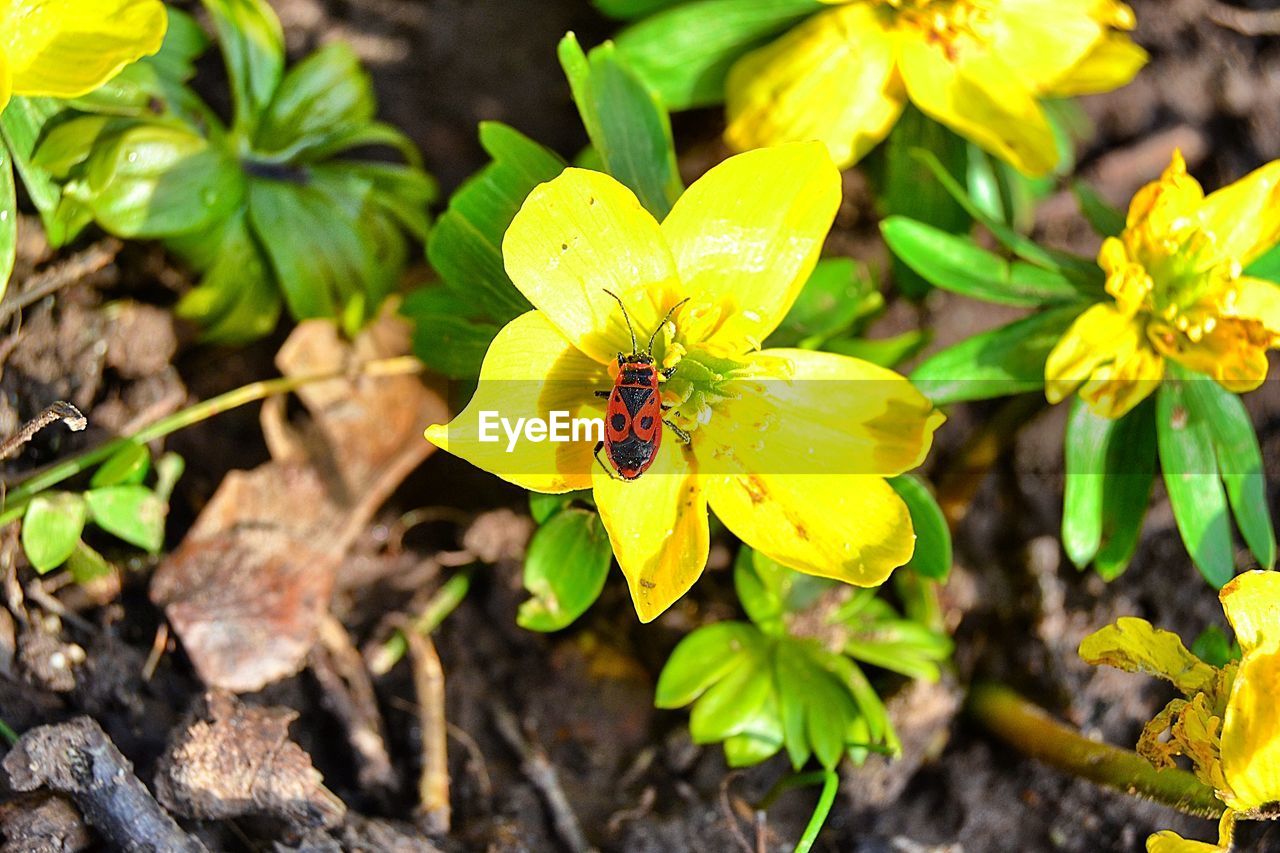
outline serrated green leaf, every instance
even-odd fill
[[[87,511],[85,502],[80,495],[66,492],[48,492],[33,497],[24,513],[21,535],[23,549],[32,567],[42,574],[56,568],[67,560],[74,550],[79,540],[87,519]]]
[[[1110,436],[1106,456],[1106,480],[1109,484],[1103,491],[1103,542],[1093,561],[1095,569],[1104,580],[1111,581],[1125,570],[1137,548],[1155,478],[1157,462],[1155,415],[1155,402],[1149,398],[1119,421]]]
[[[1044,366],[1050,352],[1085,306],[1071,305],[1039,312],[994,330],[973,336],[954,346],[932,356],[911,373],[912,382],[937,405],[996,397],[1042,389],[1044,385]]]
[[[948,233],[925,223],[899,216],[893,216],[881,222],[882,234],[894,254],[932,285],[975,299],[1014,306],[1039,307],[1047,304],[1080,301],[1084,296],[1069,279],[1058,273],[1023,262],[1010,262],[979,247],[968,237]]]
[[[1176,378],[1164,381],[1157,393],[1157,433],[1159,452],[1166,488],[1181,537],[1193,561],[1204,577],[1215,587],[1222,587],[1236,573],[1226,495],[1218,471],[1211,427],[1187,402],[1185,373],[1171,362],[1167,367]]]
[[[863,266],[849,258],[830,258],[819,262],[784,319],[766,341],[765,347],[817,347],[834,336],[849,333],[857,322],[884,308],[884,299]]]
[[[529,630],[544,632],[560,630],[571,624],[594,603],[602,591],[613,556],[608,536],[596,512],[568,507],[557,513],[537,530],[530,541],[526,555],[523,576],[524,588],[534,596],[520,606],[517,621],[520,626]]]
[[[255,151],[279,156],[284,153],[292,160],[305,159],[312,150],[319,149],[369,124],[374,118],[376,108],[371,79],[351,47],[342,42],[331,42],[302,60],[285,74],[258,123],[253,146]]]
[[[1258,439],[1248,414],[1240,398],[1207,377],[1188,378],[1184,382],[1185,399],[1189,409],[1198,420],[1208,425],[1216,454],[1218,467],[1234,517],[1245,541],[1263,569],[1273,569],[1276,558],[1276,540],[1267,497],[1264,466]]]
[[[925,484],[914,476],[907,474],[888,479],[889,484],[907,505],[916,535],[915,551],[906,567],[923,577],[935,580],[945,580],[949,574],[952,563],[952,544],[949,526],[941,509],[933,495]]]
[[[1117,237],[1124,230],[1126,221],[1124,213],[1103,200],[1092,187],[1080,181],[1073,181],[1070,187],[1083,215],[1097,234],[1104,237]]]
[[[150,452],[146,446],[134,441],[130,441],[105,461],[92,476],[90,483],[91,488],[99,488],[120,485],[132,485],[142,483],[150,469]]]
[[[740,622],[718,622],[697,629],[682,639],[670,656],[659,677],[655,693],[655,706],[661,708],[678,708],[694,702],[713,684],[727,676],[734,669],[745,664],[749,657],[756,657],[763,636],[751,625]]]
[[[273,97],[283,75],[285,58],[283,31],[278,19],[266,0],[203,0],[214,25],[230,82],[235,116],[234,126],[247,136],[252,136],[259,117]]]
[[[140,485],[122,485],[92,489],[83,494],[91,518],[98,527],[131,544],[152,553],[157,553],[163,544],[168,506],[149,489]]]
[[[571,32],[560,43],[558,54],[586,130],[608,173],[635,192],[642,205],[659,220],[664,219],[684,189],[679,174],[668,114],[655,96],[625,63],[611,43],[606,43],[585,54]]]
[[[617,37],[618,49],[638,75],[661,99],[668,108],[676,111],[723,102],[725,82],[732,65],[741,57],[790,25],[825,8],[819,0],[695,0],[663,10],[623,30]]]

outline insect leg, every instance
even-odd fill
[[[673,423],[672,421],[664,418],[663,423],[667,425],[681,442],[686,445],[691,444],[691,437],[689,433]]]
[[[598,398],[609,398],[612,392],[603,390],[595,390],[594,395]]]
[[[594,455],[596,460],[605,471],[608,476],[612,479],[619,480],[623,479],[615,474],[611,466],[604,461],[600,456],[600,452],[604,445],[604,441],[600,441],[595,444]]]

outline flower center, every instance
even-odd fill
[[[662,386],[664,402],[673,406],[669,413],[681,427],[690,432],[709,421],[717,404],[733,396],[732,383],[741,378],[746,366],[736,360],[715,355],[700,348],[695,348],[683,355],[675,366],[675,372]]]
[[[1146,234],[1130,238],[1129,252],[1145,268],[1146,278],[1140,310],[1163,321],[1184,334],[1194,343],[1213,331],[1220,317],[1234,314],[1237,291],[1236,282],[1241,274],[1240,264],[1235,259],[1224,259],[1216,249],[1214,237],[1189,222],[1161,236]]]
[[[965,43],[986,44],[992,39],[992,17],[991,0],[876,0],[879,6],[900,29],[909,29],[923,35],[926,40],[943,45],[951,58],[955,60],[958,49]]]

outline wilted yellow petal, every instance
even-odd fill
[[[635,608],[642,623],[652,621],[685,593],[696,582],[705,567],[709,548],[709,524],[706,500],[693,455],[667,434],[652,467],[637,480],[625,481],[613,478],[598,465],[593,470],[595,500],[618,562],[628,582]]]
[[[729,158],[706,173],[682,195],[661,226],[692,307],[721,308],[722,323],[708,332],[712,343],[735,354],[760,344],[780,323],[812,272],[841,200],[841,178],[822,145],[810,142],[755,150]]]
[[[168,22],[161,0],[0,0],[0,49],[7,53],[14,94],[29,96],[76,97],[88,93],[110,80],[126,65],[159,50]]]
[[[772,559],[799,571],[869,588],[885,581],[894,569],[903,565],[913,556],[915,535],[906,505],[884,479],[868,475],[751,473],[708,478],[709,502],[716,515],[739,539]]]
[[[526,438],[520,418],[550,418],[553,411],[565,411],[568,417],[601,417],[603,410],[592,395],[593,389],[609,389],[611,382],[605,368],[573,348],[541,312],[531,311],[508,323],[493,340],[483,362],[476,392],[464,410],[449,424],[429,427],[426,437],[441,448],[509,481],[536,492],[559,493],[591,487],[594,441],[588,437],[580,441],[556,442]],[[504,417],[510,430],[501,424]]]
[[[708,473],[867,474],[890,477],[919,466],[929,451],[935,431],[946,418],[908,381],[894,372],[851,357],[805,350],[773,349],[742,359],[747,372],[755,372],[760,378],[733,383],[725,389],[730,398],[717,405],[711,420],[698,431],[705,434],[712,458],[704,464]],[[769,376],[770,365],[789,365],[788,373]]]
[[[1235,282],[1237,290],[1232,310],[1235,315],[1244,318],[1257,320],[1270,332],[1280,335],[1280,284],[1267,280],[1249,277],[1242,277]]]
[[[1082,659],[1093,665],[1107,665],[1131,672],[1140,672],[1167,679],[1186,695],[1212,690],[1215,677],[1214,669],[1187,650],[1177,634],[1153,627],[1147,620],[1134,617],[1121,617],[1115,622],[1087,636],[1080,645],[1079,652]]]
[[[778,39],[740,59],[731,70],[726,86],[727,142],[740,151],[793,141],[819,140],[827,146],[833,159],[842,169],[853,164],[886,136],[904,108],[904,92],[894,73],[895,55],[894,42],[871,5],[858,3],[812,16]]]
[[[683,296],[679,290],[674,263],[657,222],[641,205],[632,192],[610,176],[573,167],[533,190],[512,222],[503,240],[504,267],[517,287],[574,346],[601,363],[631,351],[631,341],[620,307],[604,290],[615,292],[625,305],[642,348],[664,312]]]
[[[1232,794],[1225,801],[1230,808],[1245,813],[1262,811],[1272,818],[1280,814],[1280,702],[1280,651],[1275,636],[1277,623],[1273,621],[1267,626],[1254,626],[1264,634],[1258,638],[1260,645],[1245,653],[1233,683],[1224,719],[1221,740],[1221,767]],[[1274,600],[1271,606],[1271,619],[1276,619]]]
[[[1233,579],[1221,589],[1219,596],[1225,613],[1246,656],[1255,650],[1280,651],[1280,572],[1255,570],[1243,573]]]
[[[1006,63],[994,54],[977,54],[958,66],[947,57],[945,45],[905,38],[899,45],[901,72],[911,99],[922,111],[1029,175],[1036,176],[1046,174],[1057,164],[1058,156],[1053,133],[1041,108],[1024,82],[1019,69]]]
[[[1205,198],[1198,212],[1199,219],[1204,230],[1214,235],[1219,257],[1234,259],[1245,267],[1280,241],[1280,159],[1261,167],[1238,181],[1213,193]]]
[[[1094,43],[1093,47],[1082,59],[1044,90],[1041,94],[1054,97],[1070,97],[1110,91],[1128,84],[1149,60],[1149,54],[1124,33],[1110,32]]]
[[[1136,336],[1132,319],[1111,305],[1103,303],[1092,306],[1076,319],[1048,356],[1045,369],[1047,400],[1054,405],[1069,396],[1076,388],[1089,379],[1098,367],[1116,359],[1118,343]]]

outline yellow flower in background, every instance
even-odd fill
[[[110,80],[125,66],[160,49],[168,19],[161,0],[0,0],[0,110],[6,105],[12,95],[70,98],[87,94]]]
[[[744,57],[732,69],[727,82],[728,142],[739,150],[791,141],[816,139],[825,142],[840,167],[854,164],[889,133],[908,100],[929,116],[1029,175],[1043,175],[1059,160],[1053,133],[1038,100],[1108,91],[1128,83],[1147,60],[1147,54],[1124,34],[1136,25],[1131,8],[1114,0],[823,0],[836,7],[813,16],[776,41]]]
[[[1236,577],[1221,590],[1220,599],[1242,653],[1241,661],[1217,669],[1193,656],[1173,634],[1154,628],[1143,619],[1123,618],[1084,639],[1079,652],[1086,661],[1161,676],[1173,682],[1186,698],[1174,700],[1146,727],[1137,750],[1158,767],[1172,766],[1174,755],[1188,755],[1198,778],[1214,789],[1226,808],[1217,845],[1185,840],[1168,830],[1149,837],[1147,848],[1154,853],[1190,853],[1230,849],[1233,824],[1236,819],[1280,819],[1280,707],[1275,700],[1280,694],[1280,572],[1251,570]]]
[[[1051,353],[1046,364],[1046,397],[1055,404],[1076,390],[1097,415],[1113,418],[1123,416],[1154,390],[1163,376],[1166,358],[1210,377],[1237,394],[1257,388],[1267,376],[1267,350],[1280,343],[1280,285],[1241,274],[1244,268],[1280,241],[1280,161],[1272,162],[1235,183],[1206,197],[1199,183],[1188,174],[1182,155],[1177,151],[1161,178],[1141,189],[1132,200],[1122,236],[1105,240],[1097,260],[1107,275],[1106,290],[1113,300],[1090,307],[1077,319]]]
[[[709,547],[708,505],[742,541],[791,568],[864,586],[877,585],[914,553],[914,534],[907,507],[885,480],[920,464],[943,417],[902,376],[854,358],[801,350],[757,350],[784,317],[812,272],[841,198],[840,175],[821,144],[807,143],[757,150],[725,160],[692,185],[659,224],[628,189],[607,175],[573,168],[535,189],[511,224],[502,244],[506,271],[535,308],[504,326],[488,348],[475,397],[453,422],[427,430],[431,442],[532,492],[557,493],[590,488],[642,621],[653,620],[689,589],[705,568]],[[548,420],[555,411],[602,418],[605,406],[594,392],[611,387],[618,354],[632,351],[623,312],[605,288],[621,298],[643,343],[668,311],[687,299],[658,333],[653,356],[675,372],[662,386],[674,417],[691,436],[688,446],[667,432],[652,467],[637,480],[621,482],[595,461],[592,442],[482,441],[482,413]]]

